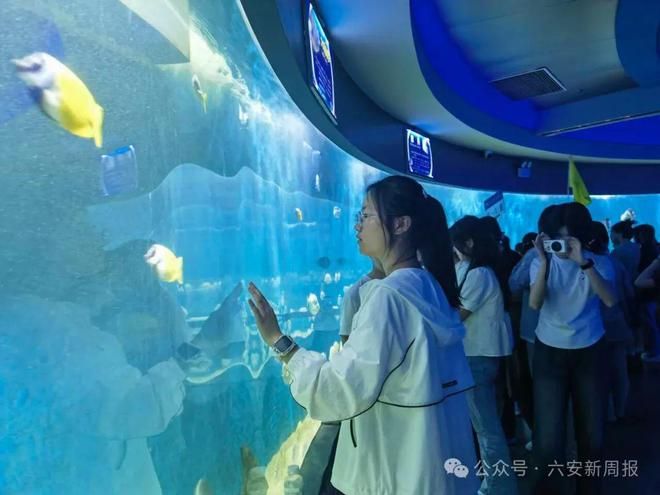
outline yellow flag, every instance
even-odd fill
[[[573,159],[569,160],[568,184],[572,191],[573,195],[575,201],[586,206],[591,203],[591,199],[589,193],[583,180],[579,173]]]

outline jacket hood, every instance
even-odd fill
[[[361,299],[364,300],[363,290],[368,291],[379,285],[384,286],[396,291],[410,303],[414,310],[418,312],[435,334],[440,344],[449,345],[461,341],[465,335],[465,329],[461,320],[458,310],[450,306],[440,285],[431,273],[421,268],[403,268],[395,271],[384,279],[371,281],[364,285],[360,291]]]

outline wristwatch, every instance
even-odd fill
[[[594,260],[592,259],[588,259],[585,263],[580,265],[580,269],[584,271],[585,270],[592,268],[594,265]]]
[[[273,343],[271,347],[275,353],[279,357],[283,357],[290,353],[297,345],[293,339],[286,335],[282,335],[278,340]]]

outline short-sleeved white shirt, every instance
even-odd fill
[[[339,335],[348,337],[351,332],[353,318],[359,309],[360,307],[360,299],[359,290],[363,285],[372,280],[368,275],[365,275],[347,289],[344,296],[341,307],[340,324],[340,330]]]
[[[553,255],[550,258],[544,301],[540,311],[536,335],[539,340],[549,346],[565,349],[575,349],[584,348],[594,344],[604,336],[604,328],[601,315],[599,298],[595,293],[585,272],[573,261]],[[595,268],[604,279],[613,283],[615,275],[611,261],[607,257],[589,253],[586,257],[594,260]],[[530,286],[536,279],[541,261],[536,257],[530,268]]]
[[[509,315],[505,312],[502,292],[495,274],[492,269],[485,267],[477,267],[468,271],[469,263],[461,262],[456,265],[457,279],[461,287],[461,306],[472,313],[464,322],[466,329],[466,335],[464,339],[464,347],[466,356],[482,356],[497,357],[511,355],[513,348],[513,337]]]

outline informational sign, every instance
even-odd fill
[[[102,191],[105,196],[113,196],[134,191],[137,189],[138,183],[136,154],[133,145],[121,147],[106,155],[101,155],[101,187]]]
[[[496,192],[491,196],[484,201],[484,208],[486,216],[499,217],[503,213],[504,209],[504,197],[502,192]]]
[[[433,177],[433,166],[431,145],[430,138],[407,128],[406,142],[408,165],[409,171],[415,174],[427,177]]]
[[[308,32],[310,47],[312,86],[330,114],[336,118],[335,105],[334,82],[332,56],[330,43],[312,4],[309,2],[308,13]]]

